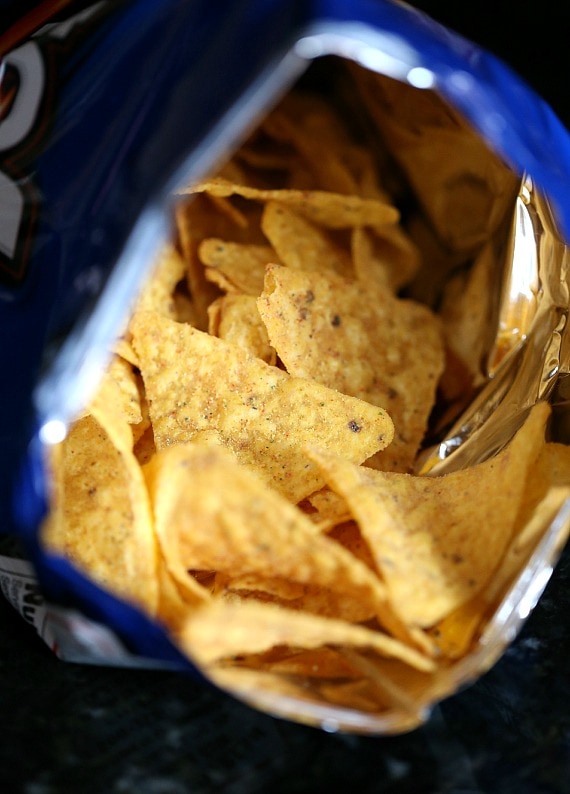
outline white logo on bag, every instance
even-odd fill
[[[37,212],[37,196],[29,169],[24,165],[24,161],[29,162],[31,157],[32,136],[41,138],[43,125],[53,108],[41,109],[47,83],[46,66],[38,41],[30,40],[7,54],[0,61],[0,160],[2,164],[0,172],[0,284],[3,270],[12,281],[18,282],[23,276],[26,255],[24,251],[19,251],[29,240],[34,218]],[[92,16],[107,4],[100,2],[65,21],[46,25],[36,34],[37,38],[56,40],[63,40],[72,32],[75,26]]]
[[[2,79],[12,67],[17,73],[19,80],[16,92],[7,116],[0,121],[0,153],[3,154],[24,141],[33,127],[40,105],[45,83],[45,68],[39,47],[33,42],[28,42],[7,55],[2,65]],[[0,251],[10,259],[14,257],[20,228],[25,206],[25,198],[17,180],[8,174],[0,172]]]

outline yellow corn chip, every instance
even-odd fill
[[[278,255],[278,259],[273,261],[297,269],[326,272],[330,270],[346,277],[353,276],[353,269],[349,253],[338,246],[328,237],[326,232],[301,216],[291,208],[276,201],[269,201],[265,206],[261,222],[262,229]],[[263,283],[257,295],[263,290]]]
[[[376,199],[367,199],[356,196],[316,190],[285,190],[261,189],[232,183],[220,177],[205,182],[199,183],[179,191],[179,195],[191,195],[195,193],[206,193],[216,196],[226,197],[236,195],[260,202],[275,201],[293,208],[300,214],[325,228],[340,229],[364,225],[375,227],[397,222],[399,218],[399,211],[392,205]]]
[[[215,238],[208,238],[199,245],[198,256],[207,267],[206,276],[227,291],[241,292],[250,295],[258,296],[262,292],[266,265],[271,262],[278,262],[279,258],[274,249],[266,245],[257,245],[229,242]]]
[[[257,243],[263,244],[265,242],[259,228],[259,210],[253,203],[247,215],[242,212],[238,220],[213,202],[212,197],[205,195],[193,195],[188,201],[179,203],[176,209],[176,224],[181,252],[186,268],[186,279],[189,293],[192,299],[196,327],[203,329],[207,328],[207,307],[219,294],[216,285],[207,280],[203,263],[198,256],[198,249],[202,241],[207,238],[216,238],[238,242]],[[244,227],[244,218],[247,222]]]
[[[99,405],[106,409],[111,406],[120,413],[121,417],[130,425],[137,425],[142,422],[142,406],[137,377],[131,363],[119,356],[112,356],[100,382],[97,391],[92,399],[92,405]]]
[[[433,661],[417,651],[382,633],[342,621],[315,615],[305,614],[273,605],[250,602],[233,604],[217,600],[212,601],[194,611],[180,631],[179,640],[182,648],[199,663],[206,666],[241,653],[252,653],[264,651],[275,646],[286,645],[298,648],[312,649],[324,646],[344,646],[368,648],[382,655],[396,658],[417,669],[427,671],[434,669]]]
[[[439,322],[429,309],[413,302],[398,299],[387,288],[366,286],[329,274],[309,273],[278,266],[268,266],[265,289],[258,301],[259,311],[269,333],[270,342],[291,375],[314,380],[340,392],[354,396],[385,409],[395,422],[394,442],[369,464],[385,469],[409,472],[426,430],[429,415],[435,401],[437,382],[443,370],[444,356]]]
[[[184,581],[178,581],[173,577],[168,568],[161,553],[158,553],[158,570],[159,598],[156,617],[169,631],[175,633],[179,628],[192,610],[198,605],[203,603],[209,599],[210,595],[207,589],[199,585],[194,577],[188,575]]]
[[[135,367],[138,367],[138,362],[134,351],[130,342],[126,338],[122,337],[115,341],[112,348],[112,352],[113,354],[122,358],[131,364]]]
[[[309,689],[306,682],[284,675],[275,674],[266,670],[231,665],[226,662],[214,664],[208,668],[208,676],[218,687],[247,703],[254,708],[263,709],[272,713],[278,701],[285,709],[294,720],[309,704],[318,703],[321,699],[318,694]]]
[[[42,528],[41,539],[46,547],[67,557],[102,586],[143,608],[150,615],[156,614],[158,598],[157,556],[148,498],[141,471],[131,450],[132,434],[127,423],[117,414],[96,409],[97,417],[88,415],[81,419],[71,428],[67,437],[54,451],[52,466],[54,487],[52,509]]]
[[[519,180],[488,147],[483,139],[437,94],[431,91],[418,92],[409,84],[384,77],[351,64],[355,79],[355,87],[393,155],[403,170],[422,208],[441,238],[449,247],[468,251],[488,240],[503,218],[507,206],[512,207]]]
[[[223,448],[190,443],[169,448],[157,454],[148,466],[157,533],[167,565],[175,579],[185,581],[188,569],[213,570],[228,578],[253,576],[261,581],[264,577],[307,586],[303,601],[305,608],[310,598],[316,610],[344,617],[357,614],[361,620],[377,617],[388,626],[392,623],[384,587],[372,571],[341,546],[315,531],[314,525],[303,513],[267,486]],[[310,592],[315,589],[326,591],[322,593]]]
[[[536,406],[510,444],[493,458],[470,468],[438,477],[419,477],[388,472],[380,472],[356,466],[327,454],[314,451],[310,455],[319,465],[330,486],[339,492],[347,501],[386,584],[395,609],[409,625],[429,627],[482,591],[497,567],[511,540],[519,507],[524,497],[526,475],[537,459],[544,440],[544,427],[550,408],[544,403]]]
[[[171,243],[165,243],[161,248],[149,276],[142,289],[137,301],[137,310],[151,310],[160,312],[171,318],[175,318],[175,307],[173,295],[176,284],[184,278],[185,272],[185,264],[181,256]]]
[[[276,356],[275,351],[269,343],[267,330],[260,317],[254,296],[229,294],[216,299],[208,308],[209,326],[209,333],[236,345],[251,355],[259,358],[270,364],[275,364]]]
[[[523,497],[517,514],[513,536],[497,568],[482,591],[436,624],[430,632],[440,652],[449,658],[461,658],[468,652],[472,642],[484,627],[487,617],[497,608],[499,599],[503,597],[508,587],[524,569],[538,542],[558,513],[564,502],[570,498],[570,447],[560,444],[549,443],[544,445],[535,463],[527,473]]]
[[[411,281],[418,270],[421,262],[419,250],[398,224],[392,224],[373,230],[362,227],[353,228],[351,241],[354,270],[357,279],[365,285],[372,284],[379,284],[388,286],[395,292]]]
[[[345,680],[358,677],[359,675],[342,654],[334,649],[326,647],[289,653],[274,661],[267,663],[267,668],[276,673],[314,678],[324,678],[328,679],[339,678]]]
[[[243,594],[254,594],[262,599],[292,602],[302,597],[306,590],[306,586],[290,580],[272,576],[270,571],[263,573],[245,574],[232,576],[225,579],[225,592],[218,593],[223,597],[243,596]]]
[[[447,345],[460,360],[466,365],[475,385],[483,384],[486,376],[487,364],[485,357],[489,350],[491,338],[494,334],[492,310],[496,297],[489,288],[496,266],[496,254],[493,246],[488,245],[469,270],[461,272],[449,280],[443,293],[439,312]]]
[[[318,384],[292,377],[230,344],[188,326],[176,323],[150,312],[136,314],[132,321],[133,344],[140,361],[157,450],[190,440],[197,432],[206,429],[215,430],[240,461],[252,466],[264,480],[296,503],[323,485],[321,476],[302,451],[302,445],[318,437],[323,447],[343,454],[355,462],[361,462],[390,443],[394,426],[385,411],[355,398],[345,396]]]
[[[353,140],[353,130],[349,128],[344,118],[316,93],[302,93],[298,91],[286,96],[262,124],[262,129],[274,146],[281,145],[281,152],[287,147],[296,153],[308,187],[322,189],[340,193],[350,193],[364,197],[388,199],[378,183],[378,170],[372,151]],[[292,172],[296,166],[289,160],[286,167]]]
[[[306,498],[301,505],[305,510],[313,522],[318,526],[321,531],[331,528],[337,524],[350,518],[350,512],[346,503],[339,495],[327,487],[320,490]]]
[[[346,152],[353,145],[344,126],[329,105],[313,94],[298,94],[286,96],[277,109],[273,111],[263,125],[264,130],[281,142],[288,142],[301,156],[306,169],[311,173],[313,185],[323,189],[345,194],[358,194],[358,183],[351,171],[346,160]]]

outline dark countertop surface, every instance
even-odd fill
[[[0,597],[0,792],[44,794],[63,792],[125,794],[201,794],[314,793],[343,789],[360,794],[395,792],[399,794],[569,794],[570,786],[570,552],[567,548],[543,595],[515,642],[493,669],[472,686],[437,706],[426,725],[407,735],[378,738],[330,734],[263,715],[179,673],[90,667],[60,662],[8,604]],[[520,2],[465,4],[444,1],[415,3],[435,17],[504,57],[548,100],[563,119],[570,119],[567,79],[558,80],[558,69],[566,69],[566,53],[555,43],[567,38],[570,5]]]
[[[179,673],[80,666],[59,661],[6,601],[0,600],[0,790],[8,793],[51,794],[55,792],[165,794],[214,794],[245,794],[348,791],[366,794],[393,792],[400,794],[568,794],[570,787],[570,552],[568,548],[521,634],[497,665],[474,685],[437,706],[426,725],[409,734],[389,738],[330,734],[263,715]]]

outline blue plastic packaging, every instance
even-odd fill
[[[46,594],[57,603],[71,604],[113,628],[130,649],[141,655],[183,663],[175,649],[154,625],[89,582],[70,566],[43,554],[35,537],[47,503],[42,447],[46,433],[67,425],[86,394],[108,343],[116,333],[130,296],[141,282],[159,242],[168,235],[172,190],[182,181],[203,176],[222,160],[315,58],[332,53],[418,87],[432,88],[457,109],[517,174],[528,174],[549,201],[563,238],[570,239],[570,135],[549,106],[501,61],[410,7],[390,0],[325,0],[321,2],[164,0],[100,1],[45,25],[2,57],[0,71],[0,325],[2,341],[0,347],[0,498],[1,530],[22,537]]]

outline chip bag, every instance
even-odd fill
[[[45,4],[12,25],[0,39],[0,318],[6,342],[0,349],[3,388],[0,415],[3,590],[64,660],[161,667],[194,673],[259,709],[314,725],[373,734],[399,733],[423,723],[433,705],[480,675],[500,657],[539,596],[570,532],[570,455],[568,443],[568,271],[570,137],[549,107],[500,61],[415,10],[398,2],[229,4],[213,13],[201,2],[63,4],[57,16],[47,18]],[[34,590],[35,608],[26,612],[26,594]]]

